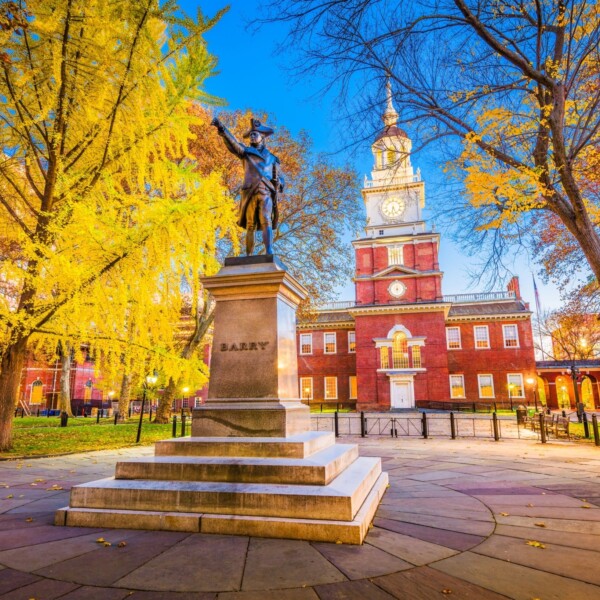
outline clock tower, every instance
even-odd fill
[[[397,126],[398,115],[393,105],[389,80],[387,86],[387,105],[383,116],[384,128],[376,137],[371,147],[374,158],[374,164],[370,180],[365,177],[362,194],[366,209],[367,221],[364,237],[353,242],[356,253],[356,304],[380,304],[432,301],[440,301],[442,296],[441,285],[442,275],[438,265],[439,234],[428,230],[422,215],[425,203],[425,184],[421,179],[420,170],[413,171],[410,155],[413,144],[406,133]]]
[[[371,145],[374,161],[371,179],[365,178],[362,194],[366,209],[367,219],[364,236],[353,241],[356,258],[355,286],[356,302],[350,313],[355,321],[356,330],[358,398],[363,409],[413,409],[416,400],[445,394],[448,384],[448,364],[445,346],[445,319],[451,306],[442,300],[442,274],[438,265],[439,235],[429,229],[422,215],[425,204],[425,185],[418,170],[414,171],[411,161],[412,143],[407,134],[397,125],[398,115],[392,103],[391,84],[387,81],[386,107],[382,117],[384,126]]]

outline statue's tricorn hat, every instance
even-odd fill
[[[251,126],[250,130],[244,133],[243,137],[248,138],[252,132],[257,132],[261,134],[265,137],[271,136],[274,132],[272,128],[262,125],[258,119],[251,118]]]

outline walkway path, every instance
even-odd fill
[[[0,462],[0,599],[133,600],[363,600],[448,598],[486,600],[505,598],[552,600],[598,600],[600,591],[600,450],[588,445],[548,444],[514,440],[498,442],[469,440],[358,438],[362,455],[380,455],[392,481],[363,547],[295,541],[164,532],[53,527],[53,510],[67,504],[71,485],[112,475],[115,461],[124,457],[152,453],[152,448],[82,454],[53,459]],[[98,544],[99,537],[112,545]]]

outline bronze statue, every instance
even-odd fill
[[[260,224],[266,254],[273,254],[273,229],[277,227],[278,218],[277,201],[277,194],[283,190],[284,180],[279,171],[279,159],[268,150],[265,145],[265,140],[274,130],[261,124],[259,120],[252,118],[250,130],[244,134],[243,138],[249,138],[251,146],[246,146],[240,143],[216,117],[212,123],[218,130],[228,150],[240,158],[244,166],[244,179],[242,189],[242,195],[239,211],[238,225],[246,229],[246,253],[249,257],[254,252],[256,227]]]

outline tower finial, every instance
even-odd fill
[[[388,73],[387,77],[386,88],[386,98],[387,104],[386,109],[382,117],[384,124],[389,127],[397,124],[398,114],[393,105],[392,98],[392,94],[390,76]]]

